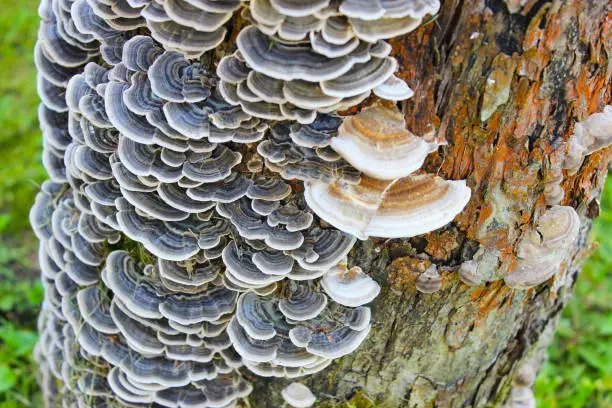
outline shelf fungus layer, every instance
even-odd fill
[[[280,294],[263,297],[251,292],[240,295],[236,314],[228,326],[228,333],[236,350],[242,357],[247,367],[256,373],[265,368],[278,367],[269,376],[286,377],[297,377],[313,373],[313,369],[325,367],[324,361],[339,358],[354,351],[365,339],[370,329],[370,310],[364,307],[348,308],[331,302],[310,319],[298,321],[288,318],[278,305],[284,299]],[[308,303],[311,310],[316,306],[315,299],[303,300]]]
[[[41,366],[41,382],[46,406],[226,408],[238,406],[253,388],[247,379],[254,376],[296,378],[317,374],[366,342],[371,325],[370,304],[381,288],[359,265],[346,269],[357,236],[405,237],[424,233],[450,222],[470,196],[464,182],[445,181],[429,175],[415,175],[432,147],[409,132],[395,103],[413,97],[412,89],[395,74],[399,66],[386,39],[408,33],[439,8],[438,0],[317,1],[259,0],[42,0],[38,10],[41,20],[34,56],[40,100],[38,115],[43,137],[43,164],[51,179],[43,183],[29,216],[32,227],[40,242],[38,257],[45,294],[39,321],[40,340],[34,355]],[[282,394],[291,406],[311,406],[317,398],[304,387],[293,383]],[[372,96],[378,101],[355,116],[341,117],[338,113],[357,106]],[[235,50],[227,40],[228,27],[238,30]]]
[[[96,229],[97,220],[75,207],[72,190],[54,182],[45,182],[29,217],[41,242],[39,255],[45,293],[44,308],[40,319],[42,340],[37,347],[37,357],[43,367],[49,367],[50,374],[63,381],[64,388],[61,393],[86,400],[103,396],[106,401],[113,400],[117,404],[155,403],[165,407],[184,406],[224,406],[249,394],[251,387],[236,370],[241,364],[225,331],[238,295],[223,286],[217,276],[201,284],[198,293],[182,294],[165,286],[155,265],[139,263],[126,251],[107,251],[104,244],[115,241],[116,231],[109,229]],[[98,238],[92,240],[91,230],[98,231]],[[95,373],[87,369],[88,365],[98,369]],[[84,239],[83,232],[88,231],[90,239]]]
[[[315,122],[317,114],[346,110],[359,104],[375,92],[379,97],[394,100],[407,99],[413,95],[407,84],[393,75],[399,64],[389,55],[391,48],[381,40],[371,43],[357,41],[356,47],[344,55],[330,56],[320,53],[314,48],[316,43],[288,41],[271,37],[255,25],[241,30],[237,40],[238,52],[223,58],[216,69],[221,80],[219,86],[226,100],[253,116],[268,120],[282,121],[287,120],[305,124]]]
[[[307,39],[320,41],[320,52],[350,48],[355,41],[372,42],[405,34],[415,29],[420,24],[423,17],[428,14],[435,15],[440,7],[439,0],[408,0],[394,1],[378,0],[374,1],[360,0],[344,0],[338,1],[322,0],[306,2],[275,0],[253,0],[248,15],[268,36],[277,36],[285,40],[298,41]]]

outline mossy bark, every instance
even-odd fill
[[[437,139],[449,141],[426,162],[426,170],[450,179],[466,179],[474,194],[466,210],[448,227],[418,239],[365,241],[352,250],[350,262],[370,272],[384,289],[372,306],[374,326],[367,341],[354,353],[337,362],[322,373],[300,380],[311,388],[323,406],[336,406],[353,397],[379,407],[481,407],[501,405],[507,400],[516,371],[525,360],[535,358],[548,344],[584,259],[591,250],[587,237],[591,218],[598,213],[598,200],[610,158],[610,148],[589,156],[576,176],[564,176],[565,198],[561,204],[573,206],[581,216],[583,230],[569,260],[551,281],[529,290],[512,290],[500,280],[516,262],[516,246],[523,233],[546,208],[543,193],[545,183],[560,173],[567,140],[575,123],[598,111],[611,102],[612,2],[589,0],[445,0],[439,16],[414,32],[391,41],[401,67],[400,74],[415,91],[415,97],[403,104],[408,127],[421,136],[437,129]],[[250,400],[252,407],[282,407],[280,391],[290,380],[252,378],[256,388]],[[443,289],[428,296],[415,290],[414,280],[433,261],[443,270]],[[463,261],[473,259],[475,252],[484,283],[476,288],[461,283],[453,270]]]

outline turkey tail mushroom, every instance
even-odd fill
[[[34,57],[38,72],[39,116],[43,138],[43,163],[53,181],[44,182],[29,216],[40,243],[39,256],[45,299],[40,317],[41,340],[37,348],[46,402],[68,406],[97,406],[230,407],[249,395],[253,388],[241,373],[246,368],[256,376],[296,378],[315,374],[362,345],[371,329],[370,304],[380,292],[380,285],[357,265],[347,270],[346,260],[358,237],[377,236],[404,237],[424,233],[450,222],[470,198],[464,182],[446,181],[430,175],[415,175],[433,146],[406,130],[403,116],[393,104],[413,96],[411,88],[395,74],[399,64],[384,39],[409,32],[440,6],[436,0],[398,1],[178,0],[41,0],[41,22]],[[292,406],[312,406],[316,397],[295,383],[282,392]],[[236,50],[218,48],[239,19],[248,20],[237,36]],[[384,101],[344,119],[337,113],[359,105],[373,94]]]

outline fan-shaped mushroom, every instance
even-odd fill
[[[321,281],[321,284],[327,294],[335,301],[345,306],[354,307],[360,306],[370,302],[380,293],[380,286],[371,277],[366,274],[359,267],[355,267],[348,269],[344,264],[340,264],[326,272]]]
[[[465,181],[446,181],[436,176],[428,175],[413,175],[389,182],[364,177],[359,185],[349,184],[340,180],[329,184],[322,182],[307,182],[305,188],[305,197],[310,208],[319,216],[336,227],[361,239],[365,239],[370,236],[377,236],[394,238],[414,236],[430,232],[447,224],[465,207],[470,197],[470,189],[465,185]]]
[[[297,383],[292,383],[284,388],[281,392],[283,399],[291,406],[297,408],[308,408],[315,404],[316,398],[309,388],[304,385]]]
[[[553,206],[537,220],[535,227],[528,230],[518,246],[517,253],[518,261],[515,269],[508,274],[504,279],[507,285],[519,289],[526,289],[543,283],[556,273],[567,259],[570,254],[569,250],[577,238],[581,225],[578,215],[572,207],[566,206]]]
[[[406,176],[418,170],[431,150],[431,145],[421,138],[415,136],[406,129],[403,114],[394,106],[379,104],[372,107],[366,108],[356,115],[345,118],[340,126],[337,137],[331,140],[331,147],[356,168],[374,179],[390,180]]]
[[[571,175],[576,173],[582,164],[585,157],[595,152],[612,144],[612,131],[610,130],[612,122],[612,106],[606,106],[602,112],[590,115],[585,121],[577,123],[574,128],[574,132],[568,141],[568,149],[563,166],[568,172]]]
[[[421,292],[426,294],[430,294],[436,292],[440,290],[442,286],[442,281],[440,276],[436,265],[432,264],[426,271],[419,275],[416,281],[416,286],[417,290]]]

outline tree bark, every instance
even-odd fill
[[[426,170],[450,179],[466,179],[474,194],[467,208],[449,227],[415,239],[361,242],[351,253],[350,263],[359,265],[380,283],[384,290],[372,305],[373,327],[370,336],[358,350],[317,375],[303,379],[324,406],[334,406],[352,397],[357,406],[398,407],[478,407],[503,405],[507,400],[519,367],[528,360],[541,364],[541,352],[547,347],[585,257],[591,252],[587,237],[610,161],[610,148],[589,156],[576,176],[565,175],[563,204],[576,208],[582,221],[579,241],[572,251],[571,259],[549,282],[528,290],[513,290],[501,280],[516,261],[516,246],[524,232],[546,208],[543,195],[544,183],[560,173],[567,139],[572,133],[574,123],[602,110],[611,101],[612,2],[568,0],[446,0],[438,17],[415,32],[391,41],[401,67],[400,75],[415,91],[415,96],[403,105],[408,128],[422,135],[437,129],[437,138],[449,142],[427,161]],[[255,388],[250,400],[253,407],[283,406],[280,391],[290,380],[252,378]],[[428,296],[415,290],[414,280],[432,261],[444,269],[442,290]],[[485,283],[477,287],[464,285],[453,271],[464,261],[473,259],[478,250],[476,260]]]

